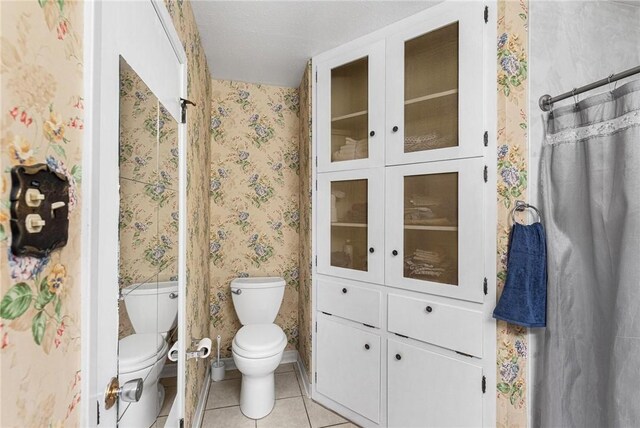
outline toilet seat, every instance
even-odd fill
[[[126,373],[143,369],[152,366],[159,360],[165,357],[168,350],[168,344],[160,334],[156,333],[140,333],[133,334],[124,338],[119,341],[119,351],[118,360],[120,373]]]
[[[286,345],[287,341],[286,335],[278,325],[274,324],[251,324],[242,327],[235,335],[232,345],[233,352],[240,356],[247,358],[265,358],[273,356],[282,351]]]

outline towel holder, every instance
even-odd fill
[[[517,200],[514,207],[511,212],[511,216],[512,224],[516,224],[515,212],[523,212],[527,209],[530,209],[534,211],[538,217],[538,222],[542,222],[542,216],[540,212],[536,207],[525,202],[521,200]]]

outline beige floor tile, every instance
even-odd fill
[[[290,373],[275,374],[275,395],[276,399],[295,397],[301,396],[301,390],[294,372],[288,372]]]
[[[302,397],[296,397],[292,398],[276,400],[275,406],[271,413],[264,418],[257,421],[257,428],[310,428]]]
[[[241,412],[239,406],[238,406],[209,410],[205,411],[203,421],[201,427],[204,428],[255,428],[256,424],[255,421],[244,416]]]
[[[165,396],[163,404],[160,411],[159,416],[167,416],[170,411],[176,396],[177,390],[176,386],[165,386]]]
[[[165,378],[162,378],[158,381],[166,387],[171,386],[177,386],[177,377],[169,377]]]
[[[225,380],[232,379],[241,378],[242,376],[242,374],[237,369],[233,369],[231,370],[227,370],[225,373]]]
[[[318,428],[330,426],[348,422],[347,420],[332,411],[317,403],[303,396],[305,405],[311,424],[312,428]]]
[[[307,394],[305,388],[304,382],[302,376],[297,369],[295,372],[301,393],[303,396],[307,397]]]
[[[280,373],[291,372],[295,370],[294,363],[284,363],[286,364],[281,364],[276,368],[275,373]]]
[[[212,382],[206,406],[205,409],[211,409],[239,405],[241,381],[240,377],[235,379],[226,380],[219,382]]]

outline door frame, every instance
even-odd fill
[[[82,387],[80,407],[80,426],[93,427],[99,425],[117,426],[117,405],[108,411],[103,408],[105,390],[109,377],[117,375],[118,295],[117,267],[118,253],[118,237],[119,176],[112,171],[118,171],[118,147],[110,147],[102,142],[113,140],[113,129],[108,139],[109,125],[113,125],[113,110],[103,108],[118,102],[118,91],[104,91],[105,84],[113,84],[113,71],[103,58],[109,47],[114,49],[119,32],[130,38],[131,33],[117,31],[113,26],[105,25],[103,20],[108,19],[106,8],[119,6],[117,2],[85,2],[84,7],[84,48],[85,142],[83,150],[82,223],[82,300],[81,353]],[[186,125],[180,122],[180,100],[160,95],[159,99],[176,120],[178,124],[179,177],[178,192],[179,221],[178,244],[178,337],[185,338],[186,272]],[[161,0],[148,0],[127,4],[128,9],[149,19],[157,19],[160,26],[153,24],[147,29],[164,35],[178,64],[180,80],[169,91],[179,92],[181,97],[187,96],[187,56],[166,6]],[[186,345],[184,340],[179,342],[177,390],[183,392],[176,395],[178,413],[176,419],[182,418],[184,414],[185,364]],[[156,90],[163,85],[159,74],[151,87]],[[145,29],[138,24],[137,33],[143,35]]]

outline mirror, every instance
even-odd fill
[[[143,391],[137,403],[119,400],[118,427],[147,427],[164,420],[169,413],[176,395],[176,371],[169,377],[167,364],[175,364],[167,359],[168,352],[177,340],[178,290],[178,124],[140,77],[124,59],[120,56],[119,165],[120,202],[119,213],[119,327],[118,372],[120,384],[140,377],[143,381]]]

